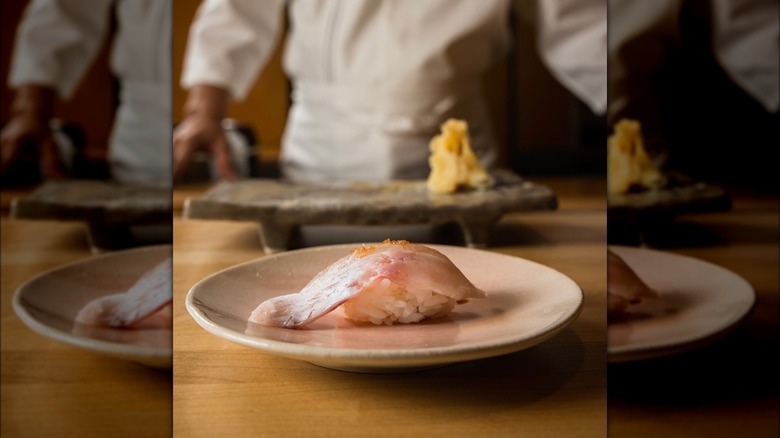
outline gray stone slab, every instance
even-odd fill
[[[673,183],[669,187],[659,190],[622,194],[609,194],[608,199],[608,213],[611,221],[616,220],[629,219],[633,220],[663,216],[669,218],[688,213],[700,213],[726,211],[731,210],[731,199],[727,192],[721,187],[701,182],[686,181]]]
[[[74,180],[58,182],[47,182],[28,196],[12,200],[9,216],[13,218],[24,219],[75,221],[87,223],[90,243],[95,250],[110,250],[133,246],[137,243],[130,228],[145,226],[166,226],[170,228],[173,211],[171,188],[161,187],[126,185],[102,181],[86,180]]]
[[[266,252],[275,252],[287,249],[291,233],[298,227],[305,225],[392,225],[441,223],[456,222],[461,226],[467,246],[486,246],[493,225],[506,213],[557,209],[557,199],[551,188],[524,179],[509,171],[501,170],[493,173],[497,184],[486,190],[466,191],[442,195],[429,193],[424,180],[396,181],[381,183],[356,182],[346,183],[296,183],[267,179],[258,179],[219,183],[202,196],[185,200],[184,216],[189,218],[243,221],[253,221],[260,224],[260,237]]]

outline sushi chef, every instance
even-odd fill
[[[119,104],[114,119],[108,151],[109,166],[114,179],[120,182],[171,186],[171,61],[170,57],[172,2],[163,0],[32,0],[28,5],[17,31],[9,75],[9,85],[15,92],[11,108],[12,117],[2,131],[2,173],[14,163],[22,144],[31,140],[40,145],[43,171],[47,177],[63,177],[65,172],[56,152],[49,125],[56,102],[71,97],[95,57],[108,30],[113,10],[117,24],[117,33],[111,44],[110,67],[120,83]]]
[[[761,155],[771,151],[765,145],[778,144],[778,110],[780,106],[780,70],[779,21],[780,3],[776,0],[714,0],[692,1],[668,0],[609,0],[609,86],[608,123],[612,126],[625,117],[641,121],[645,147],[659,166],[685,173],[694,178],[707,179],[737,178],[741,174],[750,179],[761,179],[776,187],[776,161]]]
[[[498,151],[480,89],[482,76],[491,65],[506,55],[510,42],[509,24],[512,2],[507,0],[288,1],[268,0],[260,8],[255,0],[204,0],[200,6],[189,33],[181,83],[189,92],[184,109],[185,117],[174,132],[174,177],[182,173],[196,149],[210,150],[217,169],[226,178],[235,177],[221,124],[231,102],[243,100],[280,38],[284,11],[289,16],[289,30],[282,65],[293,87],[280,158],[283,176],[296,181],[353,180],[380,180],[427,177],[428,144],[442,122],[451,117],[467,120],[474,150],[486,168],[495,165]],[[606,1],[539,0],[537,9],[542,57],[558,79],[599,114],[606,110]]]

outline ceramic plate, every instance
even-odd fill
[[[187,295],[186,307],[198,324],[216,336],[272,354],[305,361],[329,368],[359,372],[394,372],[440,366],[457,362],[500,355],[525,349],[545,341],[561,331],[577,318],[582,308],[583,296],[580,287],[568,277],[548,267],[521,258],[461,247],[430,245],[450,258],[476,286],[484,290],[489,297],[457,306],[451,316],[416,324],[377,326],[352,324],[334,311],[299,330],[267,327],[247,322],[249,315],[262,301],[275,296],[297,292],[317,273],[355,248],[354,244],[317,247],[286,252],[238,265],[211,275],[193,286]]]
[[[626,262],[647,285],[658,292],[659,298],[644,301],[629,308],[629,315],[620,322],[611,322],[608,328],[609,362],[621,362],[645,359],[679,353],[700,347],[717,339],[740,323],[751,309],[755,300],[754,290],[748,282],[734,273],[719,266],[693,258],[659,251],[633,247],[611,246],[610,248]]]
[[[144,327],[136,329],[120,329],[92,327],[74,323],[74,319],[80,309],[94,298],[126,291],[146,272],[171,255],[171,245],[160,245],[108,253],[59,267],[35,276],[17,289],[13,298],[13,306],[16,313],[27,326],[36,332],[57,341],[92,351],[158,368],[169,368],[172,364],[172,328]]]

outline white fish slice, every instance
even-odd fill
[[[249,317],[249,321],[257,324],[290,328],[299,328],[319,318],[360,293],[377,288],[388,282],[404,288],[436,292],[460,302],[467,299],[484,297],[485,293],[473,285],[447,257],[432,248],[403,241],[387,241],[375,246],[360,248],[338,260],[316,275],[300,292],[272,298],[261,303]]]
[[[113,327],[129,327],[160,310],[172,302],[172,259],[168,258],[143,275],[128,291],[98,298],[89,302],[76,316],[75,321],[82,324]]]
[[[624,313],[630,304],[636,304],[647,298],[658,298],[658,293],[649,287],[621,257],[612,251],[608,249],[608,314],[612,316],[618,316]]]

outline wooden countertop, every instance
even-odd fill
[[[256,223],[174,219],[174,297],[176,304],[174,318],[174,436],[240,436],[252,433],[262,436],[518,436],[606,436],[605,293],[606,210],[603,198],[603,181],[594,180],[586,184],[570,182],[572,197],[561,196],[561,211],[506,216],[496,229],[496,242],[489,250],[531,259],[561,271],[579,283],[586,295],[583,313],[569,328],[543,344],[514,354],[418,372],[395,374],[357,374],[326,369],[300,361],[280,358],[215,337],[196,324],[182,304],[189,287],[207,275],[236,264],[263,256],[258,241]]]
[[[608,408],[610,437],[654,437],[703,436],[780,437],[780,404],[778,400],[778,371],[780,364],[777,358],[780,321],[780,289],[778,232],[779,220],[777,195],[735,188],[733,192],[733,208],[729,212],[685,215],[649,234],[648,248],[691,257],[712,263],[729,270],[744,278],[755,289],[756,299],[754,308],[745,321],[732,332],[710,345],[682,354],[632,363],[611,364],[608,368]],[[610,237],[615,227],[609,223]]]
[[[265,256],[259,245],[256,223],[188,220],[180,218],[183,199],[202,193],[206,186],[177,188],[174,192],[174,375],[64,345],[32,332],[17,318],[10,305],[14,290],[34,275],[60,265],[92,256],[83,224],[48,221],[8,220],[6,208],[13,193],[2,193],[2,317],[2,436],[161,436],[279,436],[419,436],[607,436],[621,437],[668,436],[779,436],[777,359],[779,316],[778,204],[776,195],[739,191],[730,212],[681,216],[648,243],[651,248],[706,260],[736,272],[754,287],[757,297],[754,309],[741,326],[718,342],[688,353],[641,362],[606,365],[606,276],[607,218],[603,179],[540,179],[559,195],[559,210],[505,216],[497,226],[489,250],[530,259],[564,272],[582,286],[586,298],[583,312],[571,326],[549,341],[518,353],[419,372],[396,374],[357,374],[326,369],[303,362],[277,357],[214,337],[195,323],[182,304],[189,288],[205,276],[235,264]],[[344,236],[312,236],[332,244]]]
[[[0,332],[2,369],[0,389],[2,396],[2,436],[72,436],[87,437],[118,436],[139,437],[170,437],[172,420],[171,371],[155,369],[101,355],[49,339],[31,330],[16,316],[11,304],[14,291],[33,276],[64,264],[92,257],[84,225],[70,222],[10,220],[4,216],[0,222],[2,247],[0,252],[2,328]]]

